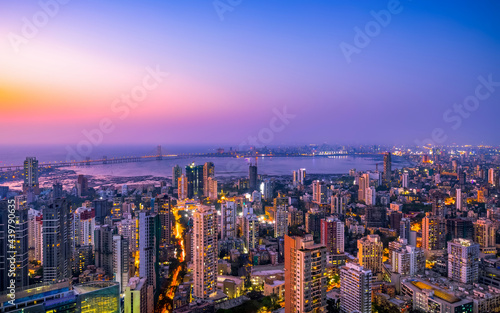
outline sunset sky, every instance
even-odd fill
[[[297,116],[280,132],[275,134],[272,144],[333,143],[411,143],[429,136],[434,128],[442,128],[450,138],[448,142],[499,144],[500,86],[494,87],[489,96],[454,130],[443,118],[443,113],[474,94],[481,76],[500,82],[500,1],[440,1],[402,0],[399,5],[401,12],[392,15],[389,23],[347,62],[340,46],[342,42],[354,45],[355,27],[362,29],[375,18],[369,12],[387,10],[389,1],[357,1],[353,0],[319,1],[255,1],[245,0],[220,16],[212,1],[120,1],[74,0],[58,5],[58,11],[23,44],[13,44],[13,39],[23,35],[26,19],[32,21],[43,10],[38,1],[0,1],[0,144],[73,144],[84,138],[81,131],[95,129],[103,118],[110,118],[115,129],[104,137],[104,143],[196,144],[200,143],[237,144],[268,126],[274,116],[273,109],[287,107],[287,111]],[[158,68],[170,74],[155,89],[148,91],[146,99],[123,119],[112,107],[112,102],[142,83],[148,73],[147,68]]]

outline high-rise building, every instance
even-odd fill
[[[391,185],[392,167],[391,154],[390,152],[386,152],[385,154],[384,152],[384,173],[383,180],[386,185],[389,186]]]
[[[253,214],[249,214],[245,215],[244,213],[243,220],[243,233],[247,247],[248,250],[257,248],[259,244],[259,221],[257,216]]]
[[[179,165],[175,165],[172,169],[172,185],[174,189],[178,188],[178,179],[181,177],[182,173],[182,169]]]
[[[60,198],[63,197],[63,187],[61,183],[59,182],[57,182],[53,184],[52,197],[52,199]]]
[[[94,231],[96,226],[95,219],[95,209],[90,207],[89,208],[81,207],[75,210],[73,224],[73,247],[80,246],[94,245]]]
[[[206,197],[209,197],[209,192],[210,188],[209,183],[209,178],[214,178],[214,163],[212,162],[206,162],[203,167],[203,187],[204,193],[202,194]]]
[[[257,176],[258,178],[257,169],[257,165],[249,165],[249,187],[250,191],[253,191],[258,189],[257,182]]]
[[[73,217],[68,200],[64,198],[57,198],[50,203],[42,210],[43,216],[42,225],[43,247],[43,261],[44,271],[43,280],[47,283],[53,283],[61,280],[70,278],[72,265],[71,262],[72,256],[71,245],[72,232],[73,228],[72,225]]]
[[[365,208],[366,216],[366,226],[369,227],[386,227],[387,217],[387,210],[385,207],[379,206],[369,206]]]
[[[187,193],[187,198],[193,198],[198,197],[198,198],[203,196],[203,172],[204,166],[200,165],[196,166],[194,162],[187,166],[186,167],[186,175],[188,184]]]
[[[264,200],[269,201],[273,198],[273,185],[269,179],[265,179],[261,184],[260,189],[262,195],[264,199]]]
[[[447,237],[451,239],[463,238],[464,239],[473,239],[474,233],[474,226],[472,220],[465,218],[454,218],[450,219],[446,219],[446,223]]]
[[[129,244],[129,251],[133,256],[137,250],[137,245],[138,233],[137,222],[136,218],[132,218],[130,215],[126,217],[128,218],[122,220],[116,224],[118,230],[118,234],[123,236],[124,238],[128,240]]]
[[[161,194],[156,197],[155,202],[155,206],[157,206],[157,210],[160,222],[161,232],[160,245],[166,245],[170,244],[171,240],[172,215],[171,208],[171,200],[169,196],[165,194]]]
[[[132,277],[129,281],[125,288],[124,305],[124,313],[148,313],[147,308],[147,297],[148,299],[147,291],[146,278]]]
[[[157,291],[158,267],[157,260],[158,258],[159,242],[158,238],[160,237],[158,233],[159,225],[158,215],[144,210],[139,212],[138,216],[139,226],[139,240],[138,238],[139,246],[139,273],[140,277],[146,277],[147,279],[148,296],[150,296],[150,290],[153,294]],[[153,305],[152,300],[148,297],[148,308]]]
[[[321,181],[317,180],[314,180],[312,184],[313,198],[313,202],[319,204],[323,204],[327,202],[327,187],[325,183]]]
[[[95,227],[94,236],[95,241],[94,246],[95,263],[96,267],[103,269],[106,275],[113,278],[113,229],[108,225],[98,225]]]
[[[365,199],[365,203],[368,205],[376,205],[376,190],[374,186],[370,186],[372,187],[368,187],[365,191],[366,192]]]
[[[406,239],[409,243],[410,239],[411,223],[411,220],[408,218],[401,218],[399,225],[399,235],[401,239]]]
[[[331,196],[331,213],[340,215],[344,214],[346,205],[347,205],[348,201],[347,197],[343,195],[339,194],[334,194],[336,195]]]
[[[320,242],[321,232],[321,219],[325,217],[325,213],[315,208],[311,208],[305,215],[305,224],[306,232],[312,234],[315,242],[319,243]]]
[[[209,177],[207,181],[208,194],[207,197],[211,200],[217,200],[218,198],[218,181],[212,177]]]
[[[428,212],[422,221],[422,249],[430,251],[435,250],[442,250],[446,248],[446,223],[444,218],[440,216],[433,216]]]
[[[475,243],[471,240],[463,239],[455,239],[448,242],[448,278],[467,284],[471,284],[478,281],[479,253],[479,244]]]
[[[184,200],[188,198],[188,182],[187,178],[183,173],[178,179],[178,199],[180,200]]]
[[[299,168],[298,175],[298,183],[302,185],[306,184],[305,183],[306,174],[306,170],[305,168],[301,168],[300,170]]]
[[[24,163],[24,176],[23,191],[25,195],[29,191],[30,191],[36,194],[40,194],[39,183],[38,160],[34,157],[27,157]]]
[[[425,265],[425,258],[424,253],[422,250],[410,245],[402,244],[395,249],[391,249],[391,257],[392,271],[400,274],[404,276],[412,276],[423,272]]]
[[[356,312],[363,313],[371,313],[371,307],[372,303],[371,299],[372,289],[372,271],[354,263],[348,263],[340,269],[340,306],[341,312],[346,313]]]
[[[461,167],[458,172],[459,187],[460,189],[464,189],[465,188],[466,180],[466,173]]]
[[[78,197],[86,196],[88,191],[88,180],[85,176],[80,174],[81,175],[78,175],[76,187],[77,187],[77,193]]]
[[[493,186],[496,186],[497,178],[497,172],[494,168],[490,168],[488,171],[488,183]]]
[[[289,313],[308,312],[326,312],[326,248],[320,244],[315,244],[312,235],[307,234],[302,237],[285,235],[285,312]]]
[[[336,255],[344,253],[344,223],[338,219],[334,217],[328,217],[321,220],[321,244],[326,247],[328,263],[332,263],[330,262],[334,255]]]
[[[296,208],[290,206],[289,208],[288,206],[288,222],[290,227],[293,226],[299,226],[303,224],[304,222],[304,215],[302,211]]]
[[[401,176],[401,182],[402,188],[408,188],[408,183],[409,175],[407,171],[405,170]]]
[[[399,231],[398,232],[399,234],[400,228],[400,222],[403,217],[403,216],[402,212],[398,211],[391,211],[389,214],[389,228],[392,229]]]
[[[95,216],[96,224],[104,225],[104,220],[106,217],[111,215],[112,203],[105,199],[97,199],[93,201],[93,206],[95,209]]]
[[[28,209],[28,243],[29,249],[33,255],[28,258],[31,260],[43,261],[43,251],[42,228],[42,218],[43,216],[41,212],[33,209]]]
[[[198,299],[207,299],[216,295],[217,291],[217,263],[218,259],[217,246],[217,229],[216,222],[217,216],[216,212],[212,207],[204,206],[198,206],[193,215],[193,262],[194,266],[193,273],[194,278],[193,285],[193,296]]]
[[[126,291],[125,290],[129,280],[129,243],[127,239],[120,235],[113,235],[113,268],[113,279],[120,284],[120,289],[122,293]]]
[[[275,238],[282,237],[283,237],[288,234],[288,212],[286,206],[278,206],[274,212],[274,234]]]
[[[459,211],[463,210],[462,209],[462,193],[460,188],[458,189],[456,189],[456,202],[455,200],[456,205],[456,209]]]
[[[359,264],[365,268],[370,270],[374,273],[381,273],[382,271],[383,247],[383,243],[378,235],[369,235],[362,238],[357,241],[358,251],[358,256]]]
[[[358,177],[358,188],[359,186],[358,193],[358,200],[361,201],[366,201],[366,191],[370,186],[370,178],[368,173],[365,173]]]
[[[7,259],[0,267],[8,268],[12,263],[8,258],[13,256],[8,251],[15,251],[15,260],[13,264],[15,266],[15,278],[8,274],[9,280],[14,279],[16,288],[21,288],[29,285],[28,272],[29,250],[29,244],[28,227],[29,223],[28,214],[28,209],[26,201],[27,199],[26,195],[15,196],[14,205],[12,205],[12,200],[10,200],[4,210],[8,212],[7,217],[15,221],[14,225],[9,221],[6,231],[5,240],[0,240],[0,245],[6,247],[6,253],[4,255]],[[15,234],[14,242],[11,237],[12,226],[14,226]]]
[[[220,226],[221,234],[221,241],[231,238],[236,238],[236,231],[237,227],[236,222],[236,203],[232,201],[226,201],[221,204]]]
[[[474,235],[474,242],[478,243],[481,248],[495,247],[496,243],[496,234],[498,230],[498,226],[490,220],[485,218],[481,218],[473,223]]]

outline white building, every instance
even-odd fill
[[[352,313],[350,312],[371,313],[371,308],[372,300],[371,302],[372,284],[372,272],[363,268],[364,267],[353,263],[348,263],[340,269],[340,280],[341,284],[340,291],[340,302],[341,312]]]
[[[221,236],[221,240],[225,240],[229,238],[236,238],[236,203],[232,201],[226,201],[221,204],[220,226]]]
[[[468,239],[455,239],[448,242],[448,278],[457,281],[468,284],[472,284],[478,280],[479,255],[480,245]]]
[[[217,263],[218,259],[217,246],[217,232],[216,221],[217,215],[215,210],[211,207],[199,205],[196,209],[193,215],[194,220],[193,229],[193,262],[194,266],[193,275],[193,296],[198,299],[205,299],[217,295]]]

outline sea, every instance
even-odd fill
[[[346,174],[352,169],[359,171],[376,170],[377,166],[379,170],[383,171],[383,155],[347,155],[327,157],[323,156],[307,157],[270,157],[248,158],[190,156],[186,157],[165,157],[161,160],[151,159],[147,161],[103,165],[77,166],[69,168],[79,174],[104,177],[132,177],[139,176],[172,177],[172,166],[178,165],[184,167],[194,162],[197,166],[208,162],[214,162],[216,176],[226,177],[235,176],[248,176],[248,164],[258,164],[258,174],[273,176],[291,175],[294,170],[305,168],[308,174]],[[59,162],[67,160],[67,146],[48,146],[0,146],[0,166],[11,165],[21,165],[27,156],[35,156],[41,164],[48,162]],[[157,146],[123,146],[101,146],[94,148],[88,157],[99,159],[106,155],[108,159],[115,157],[150,155],[156,155]],[[218,146],[170,146],[166,145],[162,147],[162,155],[174,155],[180,153],[200,153],[215,152]],[[410,162],[401,157],[392,156],[392,168],[394,169],[413,166]]]

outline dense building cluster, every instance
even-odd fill
[[[98,185],[82,174],[70,185],[58,182],[49,187],[41,187],[37,159],[29,156],[24,163],[24,182],[22,191],[3,189],[0,206],[0,312],[89,312],[97,306],[104,308],[100,312],[223,312],[243,306],[255,306],[255,311],[296,313],[317,312],[454,312],[475,313],[500,312],[500,200],[500,155],[496,149],[485,147],[445,147],[416,152],[409,149],[396,149],[383,153],[383,169],[379,172],[377,163],[372,170],[329,175],[309,173],[303,168],[290,172],[289,177],[271,176],[258,172],[257,162],[249,164],[247,177],[218,176],[214,162],[174,167],[159,184],[147,183]],[[9,249],[15,249],[15,302],[9,302],[12,287],[7,257]],[[9,203],[15,206],[15,247],[8,245]],[[397,161],[403,158],[413,165],[401,167]]]

